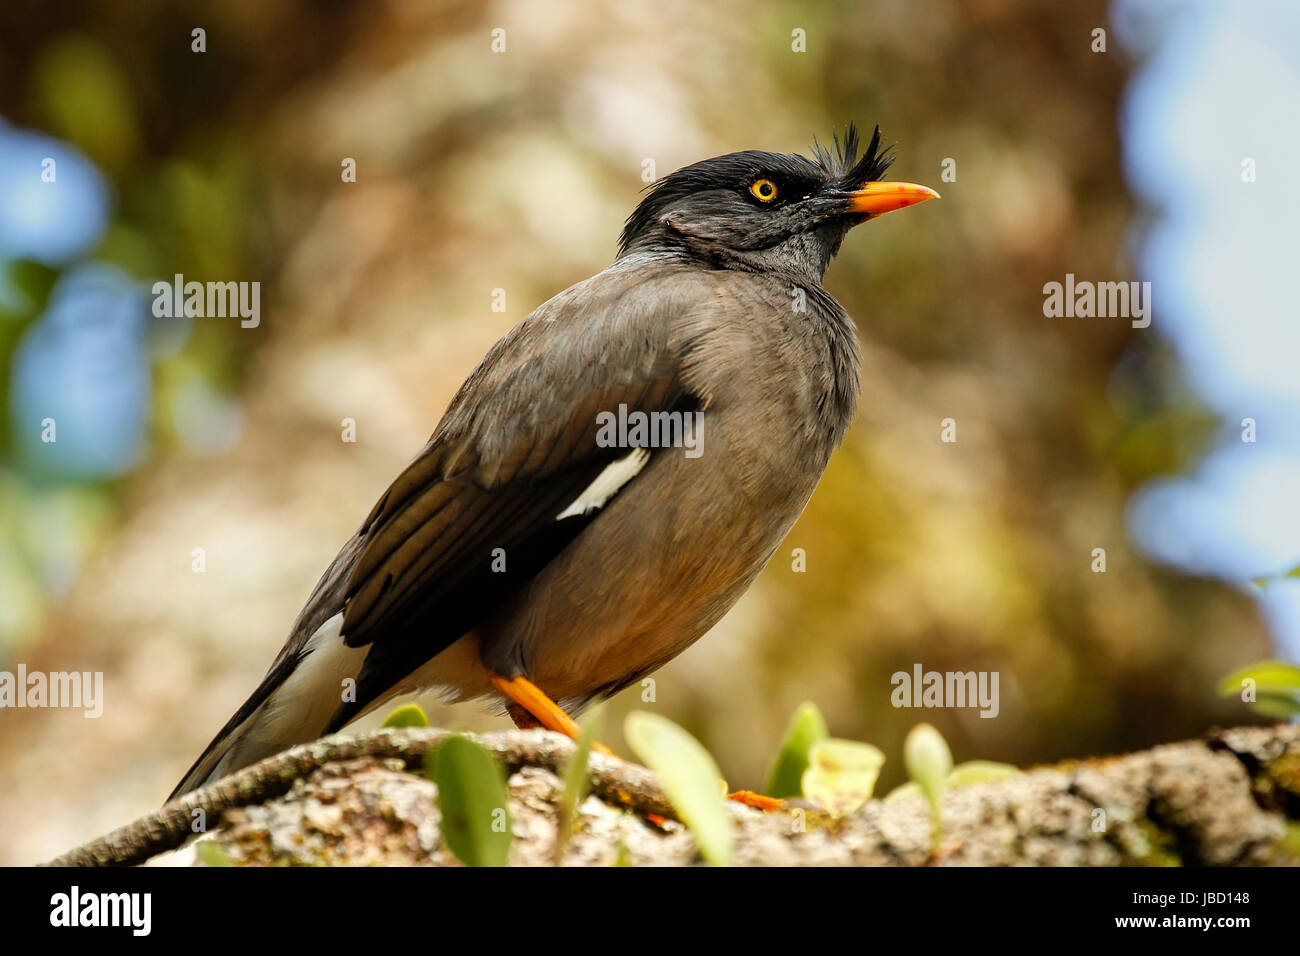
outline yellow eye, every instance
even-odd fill
[[[777,185],[768,179],[759,179],[750,186],[750,193],[762,202],[770,202],[774,200],[778,193]]]

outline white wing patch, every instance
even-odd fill
[[[569,506],[556,516],[556,520],[561,520],[571,516],[581,516],[601,507],[620,489],[644,468],[650,457],[649,451],[643,448],[636,448],[628,455],[609,464],[595,479]]]

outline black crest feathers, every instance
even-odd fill
[[[866,149],[859,158],[860,139],[856,125],[851,123],[847,126],[842,141],[838,133],[833,133],[833,149],[824,148],[814,137],[812,150],[817,163],[829,176],[849,186],[854,186],[882,180],[895,157],[893,146],[882,149],[880,127],[876,126]]]

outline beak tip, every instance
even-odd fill
[[[890,182],[873,182],[865,185],[852,194],[850,209],[854,212],[875,216],[930,200],[941,198],[938,192],[926,186],[912,183]]]

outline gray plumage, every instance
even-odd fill
[[[492,674],[527,677],[569,710],[615,692],[672,659],[715,624],[759,574],[807,503],[853,415],[860,388],[853,322],[820,282],[847,229],[869,217],[845,206],[859,185],[879,179],[888,163],[877,134],[860,160],[853,130],[834,152],[818,149],[816,161],[770,153],[738,153],[686,167],[660,183],[630,218],[614,264],[544,303],[494,346],[456,395],[427,445],[399,476],[322,577],[263,682],[191,768],[173,797],[290,745],[331,732],[396,694],[436,687],[452,700],[493,696]],[[647,448],[648,458],[598,442],[597,415],[620,407],[648,412],[702,413],[702,455],[690,458],[679,448]],[[601,478],[613,491],[590,508],[574,505],[592,487]],[[771,180],[778,196],[769,203],[745,192],[756,179]]]

